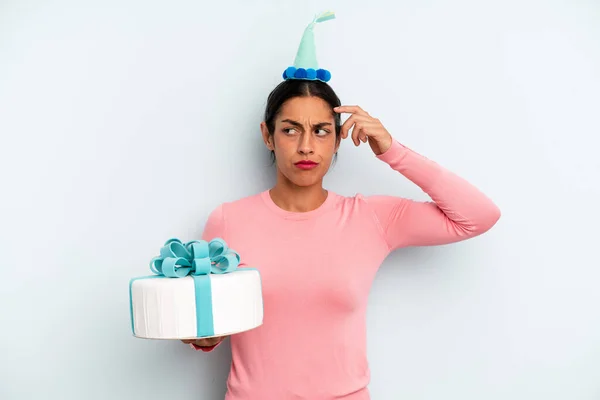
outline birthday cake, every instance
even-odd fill
[[[131,328],[135,337],[150,339],[184,339],[203,338],[236,334],[261,326],[263,319],[263,308],[261,278],[259,271],[253,268],[240,267],[240,257],[236,252],[230,249],[222,239],[217,238],[208,242],[200,240],[183,243],[177,239],[169,239],[160,250],[160,255],[151,260],[150,267],[154,275],[144,276],[131,279],[129,284]]]

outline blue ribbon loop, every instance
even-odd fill
[[[164,276],[170,278],[181,278],[190,275],[195,276],[213,274],[219,274],[228,273],[236,270],[240,262],[240,257],[238,253],[228,247],[225,241],[220,238],[215,238],[209,242],[202,240],[196,240],[185,243],[185,244],[178,239],[174,238],[166,241],[164,245],[160,250],[160,255],[153,258],[150,262],[150,268],[155,274]]]

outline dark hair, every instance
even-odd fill
[[[268,97],[264,116],[264,120],[270,135],[274,135],[275,125],[275,120],[282,107],[285,102],[295,97],[310,97],[312,96],[319,97],[330,105],[332,109],[341,105],[340,99],[331,87],[327,83],[320,81],[290,79],[282,82],[275,87]],[[336,141],[340,139],[341,129],[341,119],[340,114],[332,111],[334,115],[334,121],[336,136]],[[271,151],[271,156],[273,163],[275,160],[274,151]],[[337,157],[337,152],[334,157],[334,162]]]

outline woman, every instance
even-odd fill
[[[488,231],[500,217],[497,206],[476,188],[456,175],[404,146],[390,135],[381,122],[357,106],[342,106],[337,96],[327,83],[316,80],[285,80],[270,94],[261,130],[266,147],[272,151],[277,169],[277,183],[269,190],[234,202],[223,204],[211,213],[203,235],[204,240],[221,237],[240,254],[244,263],[259,269],[263,280],[264,322],[261,327],[231,337],[232,363],[227,385],[226,400],[341,399],[368,399],[369,370],[366,355],[366,312],[369,289],[378,268],[391,251],[408,246],[440,245],[468,239]],[[349,137],[356,146],[367,144],[379,160],[416,184],[432,198],[433,202],[420,202],[393,196],[361,196],[345,197],[324,189],[322,183],[342,140]],[[224,339],[220,338],[189,342],[194,348],[210,351]],[[340,113],[352,114],[344,124],[340,125]]]

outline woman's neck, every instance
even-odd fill
[[[316,209],[324,203],[328,196],[328,192],[320,184],[304,187],[296,186],[290,183],[278,182],[269,192],[272,200],[278,207],[284,210],[294,212],[308,212]]]

